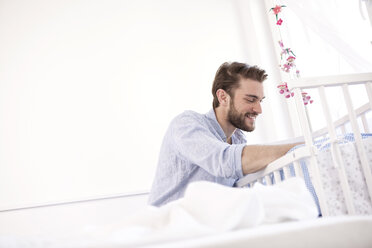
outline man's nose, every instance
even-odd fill
[[[257,102],[254,106],[253,111],[257,113],[257,114],[261,114],[262,112],[262,110],[261,103],[257,101]]]

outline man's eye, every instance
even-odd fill
[[[252,103],[256,100],[253,99],[245,99],[249,102]]]

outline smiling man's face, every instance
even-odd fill
[[[255,129],[255,120],[258,115],[262,113],[261,103],[264,98],[263,84],[257,81],[250,79],[245,79],[241,78],[239,82],[239,87],[234,90],[233,97],[230,98],[229,108],[227,117],[229,122],[235,127],[240,129],[244,131],[250,132]]]

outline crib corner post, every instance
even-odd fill
[[[319,200],[319,204],[323,216],[328,216],[329,212],[321,180],[320,179],[320,173],[318,165],[315,157],[316,153],[313,144],[312,134],[307,116],[305,107],[303,103],[301,89],[297,86],[294,90],[296,105],[301,126],[304,137],[305,143],[309,150],[311,155],[310,160],[310,164],[309,171],[312,176],[313,174],[314,187]]]

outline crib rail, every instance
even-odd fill
[[[280,170],[284,168],[284,178],[290,177],[290,174],[288,172],[288,167],[291,163],[299,161],[301,159],[307,158],[311,156],[311,152],[308,147],[303,147],[291,153],[289,153],[273,162],[268,166],[264,169],[255,173],[250,174],[238,181],[236,184],[237,187],[252,186],[257,182],[261,182],[264,180],[265,184],[271,184],[272,180],[267,178],[272,172],[276,183],[283,180],[278,177]],[[301,170],[298,168],[296,175],[300,175]],[[295,166],[295,170],[296,172],[296,164]],[[299,166],[298,162],[297,166]]]
[[[331,76],[312,78],[303,78],[289,81],[287,86],[295,92],[296,107],[301,127],[305,142],[305,146],[301,150],[297,150],[292,154],[288,154],[270,164],[266,169],[253,174],[248,175],[237,182],[237,186],[242,187],[247,185],[251,186],[257,182],[268,184],[276,183],[287,178],[292,173],[289,173],[289,165],[293,163],[296,176],[301,176],[302,171],[299,164],[299,160],[306,158],[308,162],[308,169],[319,201],[319,205],[323,216],[329,215],[329,212],[325,197],[323,184],[320,178],[320,169],[317,163],[316,156],[316,149],[314,149],[314,138],[322,136],[327,136],[330,142],[333,165],[337,170],[346,204],[347,214],[355,214],[355,208],[351,194],[350,187],[345,170],[345,165],[341,153],[336,133],[336,129],[341,128],[345,134],[345,124],[351,124],[357,149],[367,187],[370,200],[372,199],[372,180],[371,165],[368,164],[367,154],[362,143],[361,131],[358,125],[358,118],[361,120],[364,132],[369,132],[370,128],[367,123],[366,114],[372,110],[372,73],[362,73],[356,74]],[[325,128],[312,132],[310,126],[310,121],[307,116],[305,107],[302,101],[302,89],[317,88],[318,90],[325,120],[327,124]],[[341,87],[348,114],[332,122],[330,110],[325,91],[326,87]],[[364,84],[367,92],[369,102],[355,110],[353,104],[349,89],[349,85],[355,85],[358,84]]]
[[[372,81],[372,73],[370,72],[368,73],[348,74],[344,74],[329,76],[315,77],[301,78],[290,80],[287,83],[289,90],[297,88],[304,89],[317,88],[321,86],[331,87],[332,86],[341,86],[345,84],[350,85],[366,83]]]

